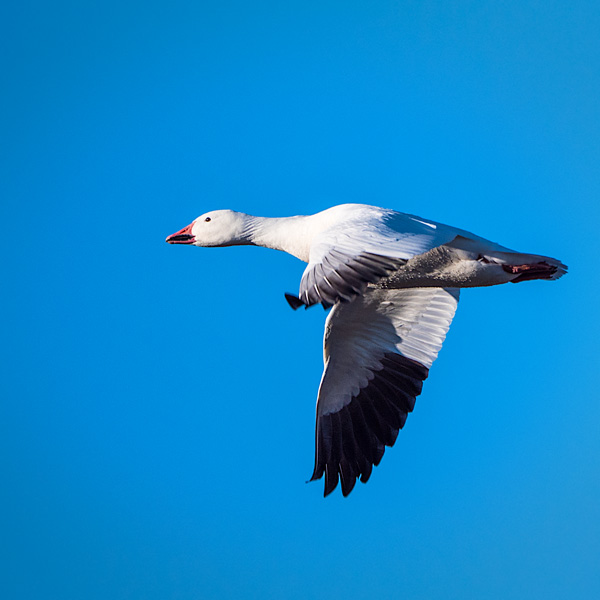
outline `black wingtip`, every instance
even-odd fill
[[[305,304],[300,298],[291,294],[285,293],[284,296],[290,306],[293,310],[296,310]]]

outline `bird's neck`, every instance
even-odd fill
[[[309,261],[310,245],[314,234],[310,218],[305,216],[299,216],[278,218],[258,217],[249,216],[245,233],[245,239],[246,243],[287,252],[305,262]]]

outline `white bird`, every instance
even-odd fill
[[[257,245],[285,251],[308,264],[301,279],[298,296],[284,295],[293,309],[320,303],[326,308],[333,307],[326,320],[324,338],[324,368],[317,399],[315,465],[311,480],[319,479],[325,474],[325,496],[334,490],[340,478],[344,497],[351,492],[358,478],[365,483],[384,454],[385,447],[393,445],[410,412],[445,338],[457,306],[460,288],[491,285],[535,279],[558,280],[568,269],[559,260],[543,256],[519,253],[463,230],[392,210],[360,204],[343,204],[309,216],[267,218],[226,210],[207,212],[165,240],[169,243],[213,247],[237,245]]]

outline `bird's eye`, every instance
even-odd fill
[[[211,218],[210,217],[206,217],[205,220],[205,222],[210,222],[211,220]]]

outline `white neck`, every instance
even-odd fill
[[[287,252],[305,262],[309,261],[310,247],[314,233],[311,218],[306,216],[299,216],[275,218],[249,216],[244,233],[244,242],[251,244]]]

